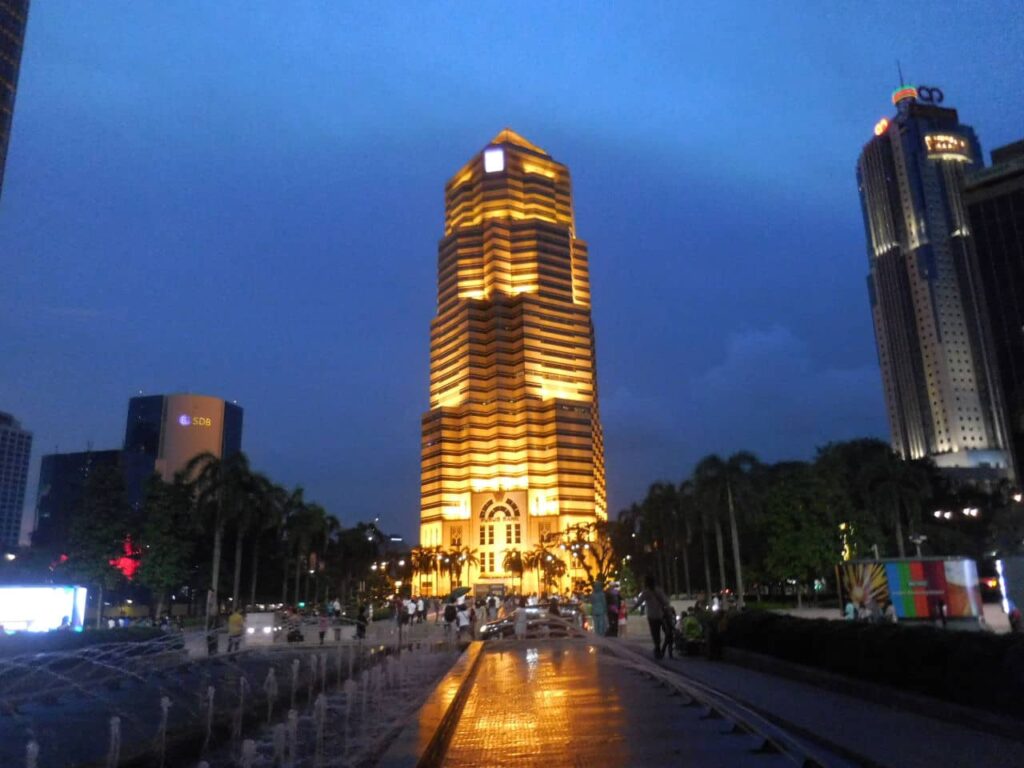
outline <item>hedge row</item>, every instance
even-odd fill
[[[722,638],[725,645],[767,655],[863,680],[867,680],[921,693],[961,704],[1024,717],[1024,636],[949,630],[928,626],[897,624],[878,625],[821,619],[806,619],[755,610],[730,616]]]
[[[0,656],[8,657],[39,653],[76,651],[91,646],[114,643],[146,643],[158,640],[166,640],[158,648],[164,650],[176,647],[183,647],[183,639],[179,633],[170,634],[156,627],[127,627],[127,628],[88,630],[82,632],[54,631],[39,634],[23,633],[7,636],[0,636]]]

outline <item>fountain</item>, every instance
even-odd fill
[[[278,686],[274,667],[270,667],[263,685],[263,689],[266,696],[267,704],[267,715],[266,722],[270,725],[274,707],[276,703],[278,695]]]
[[[120,758],[121,744],[120,717],[115,715],[110,718],[109,725],[110,729],[109,734],[109,749],[106,764],[107,768],[117,768],[120,762]]]

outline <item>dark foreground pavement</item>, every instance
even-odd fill
[[[857,756],[862,764],[903,768],[947,766],[984,766],[988,768],[1024,766],[1024,743],[902,709],[882,705],[808,684],[722,662],[710,662],[698,656],[663,661],[664,666],[726,694],[758,711],[767,718],[793,729],[796,733],[818,739],[848,756]],[[624,641],[650,655],[650,641],[633,638]]]

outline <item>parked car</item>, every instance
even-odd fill
[[[246,630],[245,644],[248,646],[272,645],[283,631],[283,618],[279,612],[253,612],[247,614],[245,618]]]
[[[558,604],[558,617],[551,614],[549,602],[536,605],[527,606],[523,609],[527,614],[527,636],[568,637],[574,628],[587,629],[587,618],[577,604]],[[483,624],[479,630],[480,638],[484,640],[506,637],[515,637],[515,617],[512,615]]]

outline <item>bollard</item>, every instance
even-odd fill
[[[40,749],[38,743],[34,740],[30,740],[26,746],[26,768],[37,768],[37,763]]]
[[[109,723],[109,729],[110,737],[109,746],[106,764],[107,768],[117,768],[120,762],[121,739],[120,726],[120,717],[116,716],[111,716]]]

